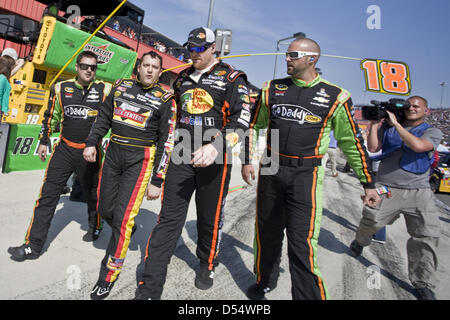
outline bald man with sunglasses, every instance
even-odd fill
[[[329,145],[332,129],[340,149],[344,152],[365,190],[364,203],[373,206],[380,200],[375,191],[373,177],[369,169],[368,158],[359,129],[352,116],[353,105],[348,91],[321,78],[314,69],[320,56],[320,47],[315,41],[306,38],[293,41],[286,52],[286,60],[288,77],[269,81],[264,84],[251,123],[251,129],[268,128],[267,139],[267,155],[261,162],[257,193],[257,209],[255,229],[255,263],[256,283],[248,289],[247,296],[251,299],[264,299],[266,293],[274,290],[277,284],[282,246],[285,229],[288,240],[288,253],[292,287],[292,298],[296,300],[323,300],[329,297],[317,264],[317,249],[322,211],[322,185],[324,177],[324,169],[321,165],[321,160]],[[255,177],[253,165],[246,158],[246,164],[242,168],[243,179],[250,184]],[[252,150],[255,142],[254,135],[250,135],[247,150]],[[279,140],[272,139],[272,134],[277,130],[279,134]],[[278,167],[277,172],[266,170],[270,167]],[[279,166],[271,166],[275,162]]]

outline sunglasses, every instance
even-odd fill
[[[203,52],[209,48],[210,46],[211,45],[199,46],[192,46],[188,45],[187,48],[189,52],[194,52],[199,53]]]
[[[89,67],[92,71],[96,71],[97,67],[97,65],[92,65],[81,63],[80,62],[79,66],[81,70],[88,70]]]
[[[284,53],[286,54],[286,58],[288,57],[293,60],[299,59],[305,56],[316,55],[318,55],[319,54],[315,52],[297,51],[292,51]]]

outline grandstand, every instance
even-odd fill
[[[13,48],[18,52],[20,58],[24,58],[32,54],[35,45],[40,32],[40,24],[43,14],[56,2],[59,10],[57,19],[64,22],[72,15],[66,12],[69,6],[76,5],[80,8],[81,16],[78,22],[82,31],[93,32],[108,15],[120,4],[120,0],[101,0],[92,5],[92,1],[82,0],[61,0],[57,1],[51,0],[24,0],[20,1],[0,0],[0,52],[8,47]],[[184,63],[184,58],[187,54],[180,44],[165,36],[161,33],[143,24],[144,11],[128,1],[97,35],[110,41],[138,52],[138,57],[149,51],[156,51],[163,56],[163,68],[168,69]],[[183,68],[179,68],[165,74],[162,81],[169,85]],[[116,28],[118,23],[120,27]]]

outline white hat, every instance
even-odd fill
[[[18,56],[18,55],[15,49],[11,48],[7,48],[5,49],[4,49],[1,56],[8,56],[14,59],[15,60],[17,60]]]

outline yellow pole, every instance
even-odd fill
[[[285,55],[285,53],[257,53],[255,54],[245,54],[226,56],[218,57],[217,59],[237,58],[240,57],[258,56],[271,55]],[[344,59],[361,61],[363,59],[348,57],[331,55],[325,54],[321,54],[321,56],[333,58],[337,58]],[[188,63],[180,65],[170,68],[163,71],[164,72],[170,71],[179,68],[191,65],[193,63]]]
[[[219,57],[216,59],[238,58],[239,57],[241,57],[258,56],[271,55],[285,55],[285,53],[257,53],[255,54],[245,54],[226,56]],[[180,65],[167,69],[166,68],[163,72],[171,71],[172,70],[183,67],[192,65],[192,63],[188,63]]]
[[[59,76],[60,76],[67,67],[84,47],[94,36],[100,29],[102,29],[109,19],[111,19],[114,15],[127,1],[128,0],[123,0],[119,5],[102,23],[89,37],[80,47],[69,60],[62,68],[49,85],[49,87],[51,87]]]
[[[321,56],[332,58],[344,59],[351,60],[360,61],[364,59],[350,57],[342,56],[331,55],[325,54],[321,54]]]

